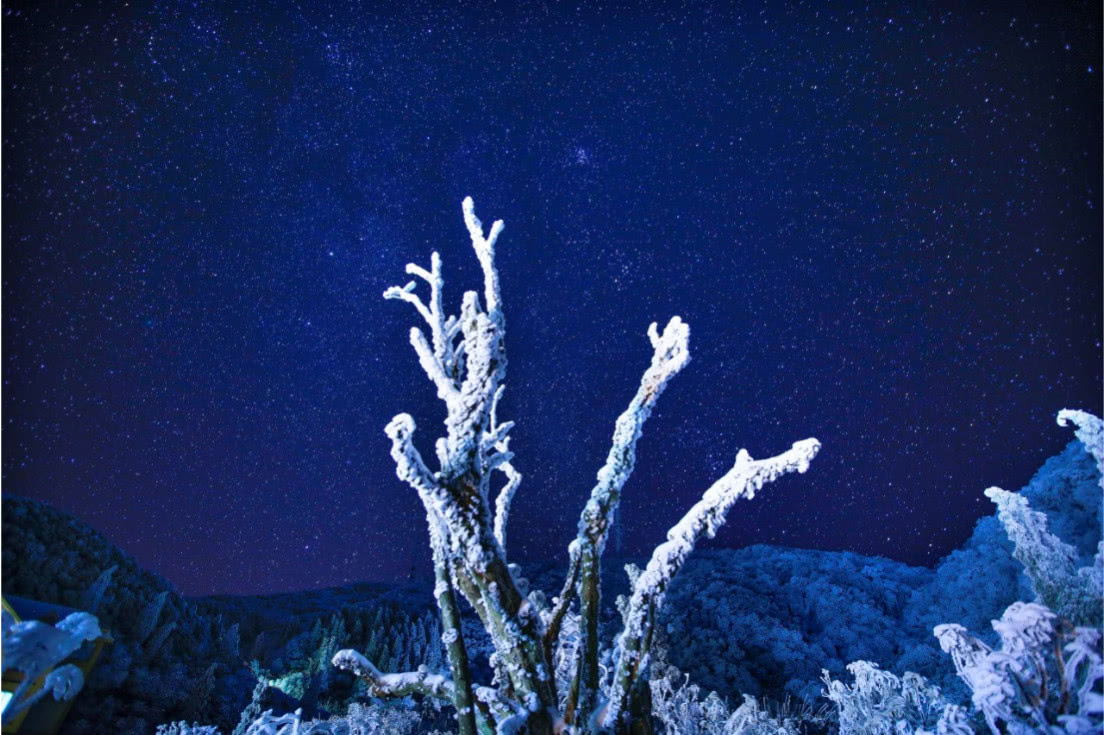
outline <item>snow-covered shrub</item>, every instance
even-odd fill
[[[274,715],[271,710],[265,712],[246,729],[245,735],[321,735],[330,733],[330,729],[326,725],[313,727],[303,723],[301,710],[280,716]]]
[[[394,735],[413,735],[418,732],[423,720],[422,714],[416,709],[384,703],[367,704],[353,703],[345,716],[329,720],[327,724],[331,727],[334,735],[375,735],[379,733],[394,733]]]
[[[1099,552],[1092,566],[1078,569],[1076,565],[1076,552],[1072,547],[1048,532],[1046,515],[1033,510],[1025,497],[993,487],[986,490],[985,494],[997,505],[1000,519],[1008,536],[1015,545],[1014,557],[1022,563],[1032,586],[1035,599],[1067,618],[1079,624],[1101,625],[1102,617],[1101,599],[1104,595],[1101,585],[1101,556]]]
[[[171,723],[157,726],[156,735],[222,735],[217,727],[195,723],[189,723],[186,721],[179,721]]]
[[[1050,533],[1046,515],[1031,508],[1027,498],[992,486],[984,492],[998,507],[999,518],[1015,548],[1014,557],[1023,564],[1036,600],[1075,624],[1099,627],[1104,623],[1102,604],[1104,597],[1104,540],[1100,541],[1096,555],[1089,565],[1078,568],[1078,552],[1074,547]],[[1058,423],[1064,426],[1072,421],[1077,427],[1076,435],[1097,462],[1098,471],[1104,472],[1104,421],[1086,412],[1063,410],[1058,414]],[[1099,482],[1104,488],[1104,473]]]
[[[424,710],[404,703],[384,703],[376,702],[368,704],[353,703],[345,715],[323,720],[304,721],[301,710],[282,715],[275,715],[271,709],[245,720],[235,733],[243,735],[445,735],[425,728],[427,718]],[[183,721],[157,727],[157,735],[222,735],[216,727],[188,723]]]
[[[823,694],[837,706],[840,735],[893,735],[936,726],[947,704],[938,688],[916,673],[907,672],[901,677],[881,669],[874,663],[858,660],[847,665],[847,670],[854,676],[854,683],[850,685],[831,679],[827,670],[823,671],[823,680],[827,687]]]
[[[952,620],[972,630],[987,631],[981,635],[992,645],[996,645],[996,636],[989,628],[989,621],[997,618],[1014,601],[1032,599],[1031,583],[1025,574],[1023,565],[1012,556],[1014,547],[995,513],[979,519],[971,536],[964,545],[943,558],[936,567],[934,583],[917,588],[905,612],[905,623],[921,627],[927,636],[935,625]],[[1028,500],[1031,510],[1045,513],[1049,531],[1075,549],[1077,567],[1090,566],[1101,542],[1104,505],[1100,484],[1102,476],[1092,455],[1080,440],[1072,440],[1059,455],[1049,458],[1017,495]]]
[[[702,535],[712,537],[737,499],[750,498],[766,484],[789,472],[804,472],[820,447],[815,438],[799,442],[783,454],[758,462],[741,449],[733,468],[715,483],[668,534],[634,584],[606,676],[600,673],[602,655],[599,648],[600,562],[625,482],[634,468],[636,444],[644,424],[670,379],[688,363],[689,328],[674,316],[661,333],[654,322],[647,332],[654,355],[627,410],[616,421],[611,449],[580,518],[577,537],[568,548],[569,570],[563,589],[548,608],[544,597],[530,593],[506,559],[505,538],[510,502],[522,480],[508,447],[512,422],[498,422],[497,407],[506,385],[505,320],[494,258],[501,220],[485,232],[469,197],[463,203],[464,220],[483,273],[483,304],[477,291],[465,292],[459,316],[449,316],[443,311],[441,261],[434,252],[429,269],[410,264],[406,271],[429,283],[428,303],[415,293],[416,281],[386,290],[384,297],[410,302],[429,326],[430,335],[415,327],[409,337],[421,365],[447,409],[447,435],[435,441],[438,470],[430,471],[413,441],[414,418],[400,413],[386,427],[399,478],[416,490],[426,509],[436,579],[435,590],[452,679],[440,680],[423,672],[385,675],[354,650],[339,651],[333,662],[368,680],[370,693],[390,697],[417,691],[453,702],[462,735],[497,727],[527,730],[535,735],[571,728],[572,732],[627,731],[634,722],[648,729],[651,715],[647,702],[650,647],[668,586]],[[493,642],[494,687],[473,687],[455,594],[457,590],[468,600]],[[578,599],[580,619],[577,665],[563,708],[553,670],[563,620]],[[506,478],[491,509],[490,482],[498,470]]]
[[[943,558],[936,567],[934,582],[916,589],[905,610],[903,624],[908,632],[922,632],[923,641],[911,643],[892,668],[919,672],[938,685],[949,700],[968,702],[969,693],[961,679],[945,666],[945,658],[930,633],[935,626],[952,620],[973,632],[988,645],[999,648],[999,638],[989,624],[1015,601],[1033,599],[1032,583],[1024,572],[1024,567],[1013,555],[1014,547],[997,516],[999,512],[979,519],[970,540]],[[1100,484],[1102,477],[1096,461],[1081,440],[1073,440],[1059,454],[1048,459],[1016,496],[1028,500],[1031,510],[1045,512],[1047,525],[1051,532],[1074,548],[1078,567],[1091,566],[1101,540],[1104,504]]]
[[[1068,409],[1062,409],[1057,416],[1057,423],[1061,426],[1066,427],[1072,423],[1075,427],[1075,434],[1096,461],[1098,470],[1101,474],[1100,485],[1104,490],[1104,420],[1094,415],[1084,411]]]
[[[250,668],[257,680],[284,693],[312,717],[318,707],[331,714],[343,714],[352,700],[366,696],[366,684],[333,667],[331,660],[340,647],[355,646],[375,665],[381,668],[416,668],[422,664],[439,669],[443,660],[439,623],[436,617],[428,614],[415,618],[396,608],[384,605],[371,609],[346,608],[327,617],[315,617],[309,629],[281,640],[278,636],[269,636],[263,651],[250,661]]]
[[[730,710],[725,700],[715,691],[703,696],[701,688],[690,682],[690,678],[673,666],[657,660],[650,683],[653,713],[661,732],[667,735],[800,735],[809,726],[823,726],[825,719],[822,714],[804,705],[792,711],[776,714],[761,706],[755,697],[744,695],[742,703],[734,710]]]
[[[958,705],[948,704],[944,709],[933,731],[920,729],[915,731],[915,735],[975,735],[975,729],[972,724],[968,709]]]
[[[689,681],[689,676],[684,675],[673,667],[666,671],[661,671],[656,666],[650,681],[653,714],[664,733],[683,735],[716,735],[723,732],[729,716],[728,707],[715,691],[703,697],[700,688]]]
[[[1104,725],[1104,696],[1100,690],[1104,675],[1100,652],[1101,631],[1091,628],[1074,626],[1044,606],[1034,603],[1016,602],[1007,609],[1001,619],[991,623],[1002,641],[998,651],[971,635],[961,626],[954,624],[938,626],[934,631],[943,650],[951,655],[957,672],[971,690],[973,703],[993,733],[1099,733]]]

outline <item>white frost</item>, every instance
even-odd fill
[[[786,452],[766,460],[753,460],[744,449],[738,453],[734,467],[705,492],[702,498],[668,533],[668,541],[656,548],[647,566],[637,579],[625,618],[625,626],[619,638],[619,653],[609,705],[603,722],[608,725],[616,721],[627,701],[635,678],[646,674],[646,666],[637,664],[639,642],[649,638],[655,613],[661,606],[669,583],[692,551],[699,538],[704,534],[711,536],[724,522],[730,508],[740,498],[751,498],[763,485],[791,472],[804,473],[820,449],[820,443],[814,438],[797,442]]]

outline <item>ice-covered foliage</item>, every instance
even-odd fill
[[[156,735],[222,735],[217,727],[209,725],[203,725],[196,723],[189,723],[186,721],[179,721],[171,723],[159,725],[156,731]]]
[[[984,493],[997,505],[999,518],[1015,548],[1014,557],[1023,564],[1036,600],[1078,625],[1100,626],[1104,620],[1101,601],[1104,597],[1104,539],[1100,543],[1096,556],[1089,565],[1078,568],[1078,550],[1049,532],[1047,515],[1032,509],[1026,496],[991,487]],[[1059,413],[1058,422],[1063,426],[1072,421],[1078,427],[1076,435],[1096,461],[1099,470],[1102,466],[1104,430],[1100,419],[1085,412],[1064,410]],[[1104,475],[1100,481],[1104,487]]]
[[[976,731],[972,723],[968,709],[960,705],[948,704],[944,708],[934,730],[917,729],[914,735],[975,735]],[[908,735],[907,731],[901,735]]]
[[[840,681],[832,680],[827,670],[823,671],[823,680],[826,685],[825,696],[837,706],[840,735],[893,735],[913,732],[917,730],[936,727],[944,710],[950,703],[945,701],[938,688],[916,673],[907,672],[901,677],[881,669],[873,662],[858,660],[847,665],[847,669],[855,679],[852,685]]]
[[[828,722],[825,708],[815,710],[804,702],[795,707],[788,705],[780,708],[779,712],[769,711],[753,696],[743,694],[743,702],[734,710],[730,710],[726,700],[714,691],[706,694],[677,668],[666,663],[664,650],[658,648],[650,683],[653,714],[660,731],[666,735],[798,735],[805,732],[808,727],[822,727]]]
[[[396,416],[386,428],[398,477],[416,490],[425,507],[436,576],[435,590],[451,674],[447,684],[417,673],[388,678],[351,651],[338,652],[333,663],[364,675],[378,694],[406,695],[412,691],[439,697],[446,689],[455,707],[461,734],[493,729],[524,729],[530,733],[618,731],[651,726],[648,699],[649,655],[658,615],[670,582],[700,538],[713,535],[736,500],[748,497],[783,474],[805,471],[820,447],[815,439],[804,440],[777,457],[755,461],[742,449],[733,468],[712,486],[671,531],[636,582],[625,612],[608,683],[600,678],[599,617],[600,603],[599,564],[624,485],[634,466],[636,444],[644,424],[670,379],[689,362],[689,327],[674,316],[661,332],[654,322],[647,331],[654,355],[627,410],[616,420],[611,450],[581,515],[577,537],[568,548],[569,572],[559,596],[547,604],[542,594],[530,593],[507,562],[505,544],[509,505],[521,479],[507,445],[512,422],[500,422],[496,411],[506,376],[505,324],[494,251],[503,225],[497,220],[486,233],[469,197],[462,202],[464,220],[483,273],[483,304],[476,291],[465,292],[459,317],[445,315],[440,257],[434,252],[429,269],[410,264],[406,271],[429,284],[428,303],[415,293],[416,282],[388,289],[383,296],[411,303],[429,327],[429,340],[420,328],[411,329],[410,340],[420,364],[447,408],[446,435],[435,441],[438,470],[430,470],[414,444],[415,421],[407,413]],[[454,591],[459,591],[476,611],[493,644],[494,687],[473,687]],[[566,700],[559,693],[555,673],[563,623],[576,599],[579,603],[578,635],[569,642],[575,651],[576,668]],[[491,513],[490,482],[497,470],[507,477]]]
[[[936,567],[933,583],[917,587],[904,612],[904,620],[909,630],[917,629],[926,639],[935,625],[952,621],[976,632],[991,645],[997,645],[997,639],[989,624],[1014,601],[1032,599],[1031,583],[1013,554],[1014,547],[995,513],[979,520],[966,543],[943,558]],[[1045,513],[1050,532],[1076,549],[1078,566],[1090,566],[1101,539],[1103,500],[1100,486],[1101,476],[1095,461],[1080,440],[1074,440],[1059,454],[1048,459],[1018,495],[1028,500],[1033,510]],[[899,669],[919,671],[927,676],[940,678],[939,684],[945,693],[962,686],[957,677],[946,678],[930,668],[929,651],[926,646],[916,652],[925,658],[901,661]]]
[[[752,498],[758,489],[788,472],[805,472],[820,447],[815,438],[794,444],[791,450],[768,460],[755,461],[743,450],[738,454],[734,467],[708,490],[703,497],[668,534],[668,540],[654,551],[650,561],[635,583],[625,618],[625,627],[617,641],[617,661],[605,716],[608,722],[614,722],[629,709],[632,688],[641,677],[646,681],[648,648],[654,636],[655,617],[663,602],[668,586],[702,536],[713,537],[717,529],[724,521],[730,507],[740,498]]]
[[[1099,471],[1102,475],[1100,484],[1104,489],[1104,421],[1100,418],[1085,411],[1066,409],[1062,409],[1057,416],[1057,423],[1061,426],[1067,426],[1071,423],[1076,426],[1075,434],[1095,460]]]
[[[934,631],[943,650],[951,655],[957,673],[971,689],[973,706],[982,714],[992,733],[1099,733],[1104,725],[1104,697],[1101,690],[1104,673],[1100,655],[1101,631],[1091,628],[1074,626],[1041,604],[1016,602],[1007,609],[1001,619],[992,623],[1002,644],[997,651],[971,635],[960,624],[939,625]]]
[[[1048,532],[1046,515],[1031,509],[1026,497],[993,487],[986,490],[985,494],[997,505],[1000,519],[1006,532],[1015,546],[1015,558],[1023,564],[1025,572],[1031,581],[1035,598],[1062,615],[1080,624],[1100,625],[1102,590],[1097,566],[1078,569],[1076,565],[1076,553],[1073,547]]]
[[[422,714],[416,709],[400,705],[393,705],[386,703],[379,703],[368,705],[357,703],[351,705],[346,715],[328,720],[333,735],[375,735],[379,733],[392,733],[396,735],[412,735],[422,731]]]
[[[435,719],[425,706],[420,706],[409,701],[384,702],[374,700],[368,703],[352,703],[345,714],[318,719],[306,719],[300,710],[277,716],[273,710],[255,713],[243,721],[240,727],[234,731],[235,735],[450,735],[431,724]],[[157,735],[221,735],[221,731],[213,726],[190,724],[183,721],[157,727]]]
[[[59,665],[86,642],[100,637],[101,632],[97,618],[86,611],[71,614],[53,626],[36,620],[16,622],[6,613],[3,617],[2,644],[0,648],[0,659],[3,672],[19,672],[24,677],[3,709],[2,720],[5,725],[48,693],[58,700],[72,699],[84,684],[83,673],[73,664]],[[44,686],[30,694],[30,686],[47,671]]]

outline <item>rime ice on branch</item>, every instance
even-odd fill
[[[1013,556],[1023,564],[1038,601],[1060,615],[1079,625],[1099,625],[1101,621],[1101,600],[1104,595],[1104,540],[1100,543],[1092,564],[1081,568],[1077,567],[1078,554],[1074,548],[1049,532],[1046,514],[1031,509],[1027,497],[992,486],[984,492],[998,507],[998,517],[1014,547]],[[1104,473],[1104,423],[1100,418],[1086,412],[1066,409],[1059,412],[1057,420],[1059,425],[1066,426],[1072,421],[1077,427],[1075,434],[1098,463],[1098,470]],[[1104,474],[1100,482],[1104,487]]]
[[[1058,412],[1057,421],[1058,425],[1065,427],[1071,422],[1076,426],[1075,434],[1095,460],[1098,469],[1101,473],[1101,484],[1104,488],[1104,422],[1101,418],[1084,411],[1068,409],[1064,409]]]
[[[765,484],[790,471],[804,472],[820,446],[814,438],[799,442],[778,457],[755,461],[742,449],[732,470],[715,483],[668,535],[637,582],[624,617],[626,626],[618,641],[613,682],[600,681],[598,662],[599,563],[625,484],[635,465],[635,448],[643,426],[668,382],[689,362],[689,328],[676,315],[660,333],[655,323],[647,330],[654,356],[631,403],[616,423],[610,452],[580,518],[577,537],[569,546],[570,567],[563,590],[550,610],[542,593],[523,590],[506,559],[506,529],[511,501],[522,479],[512,462],[508,434],[514,422],[498,422],[498,405],[505,389],[504,319],[494,250],[503,225],[497,220],[486,234],[469,197],[463,201],[463,217],[483,273],[483,294],[465,292],[459,316],[444,314],[441,258],[433,252],[428,270],[410,263],[405,270],[429,284],[428,303],[415,293],[417,281],[388,289],[383,296],[411,303],[429,327],[429,337],[419,328],[411,329],[410,340],[420,364],[446,407],[446,434],[435,443],[438,469],[431,471],[413,443],[415,422],[407,413],[396,416],[386,427],[398,476],[417,492],[425,507],[436,576],[435,592],[452,677],[424,670],[402,674],[383,674],[355,650],[339,651],[332,663],[365,679],[376,696],[402,696],[419,693],[453,701],[461,734],[502,732],[553,733],[651,733],[647,678],[654,621],[670,581],[703,533],[712,536],[737,498],[750,497]],[[456,589],[470,602],[493,642],[494,688],[472,685],[455,594]],[[563,621],[578,598],[578,664],[571,682],[557,682],[554,661],[566,650]],[[490,487],[497,470],[505,478],[491,510]],[[569,693],[562,713],[557,688]]]
[[[656,616],[662,604],[667,588],[702,535],[712,538],[725,521],[728,511],[741,498],[751,499],[764,485],[789,472],[805,473],[820,448],[819,442],[812,438],[795,443],[789,451],[767,460],[753,460],[745,450],[740,450],[732,469],[707,490],[703,497],[667,534],[668,541],[656,548],[646,568],[636,581],[625,617],[623,630],[617,641],[617,661],[607,709],[602,718],[603,723],[614,723],[628,707],[633,687],[647,670],[648,651],[653,635]]]

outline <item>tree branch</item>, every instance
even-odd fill
[[[498,274],[494,262],[496,241],[503,228],[503,221],[495,220],[488,235],[484,238],[482,222],[475,216],[472,197],[465,197],[462,205],[465,222],[473,243],[473,248],[481,265],[484,276],[484,296],[488,315],[497,323],[502,322],[501,297]]]
[[[332,659],[332,664],[340,669],[349,671],[367,682],[369,695],[384,698],[399,698],[414,694],[426,695],[452,703],[454,686],[452,680],[440,674],[431,673],[423,667],[415,672],[392,674],[383,674],[363,655],[352,649],[344,649],[337,652]]]
[[[496,509],[494,523],[494,532],[499,544],[505,553],[507,539],[506,530],[509,514],[509,509],[514,495],[522,479],[522,475],[513,466],[511,462],[503,462],[499,468],[507,475],[507,482],[501,489],[496,498]]]
[[[580,565],[577,543],[573,542],[569,547],[569,568],[560,594],[546,624],[545,638],[544,642],[551,660],[553,649],[557,642],[564,618],[569,609],[577,587]]]
[[[598,621],[600,600],[599,581],[600,568],[599,563],[620,498],[621,490],[635,466],[635,448],[644,424],[670,379],[689,362],[689,327],[677,316],[670,319],[661,336],[657,331],[656,322],[649,325],[648,334],[653,350],[652,362],[642,377],[638,390],[627,408],[616,421],[612,444],[605,464],[598,473],[597,482],[580,517],[576,541],[580,579],[577,591],[580,597],[583,632],[576,676],[569,699],[569,710],[574,710],[574,721],[588,718],[597,702],[598,686]],[[561,605],[570,604],[570,593],[561,598]]]
[[[419,359],[419,363],[425,372],[436,386],[438,397],[447,402],[454,399],[458,394],[455,380],[449,374],[437,353],[431,349],[422,332],[419,328],[413,327],[410,333],[410,341]]]
[[[625,626],[618,639],[618,656],[609,703],[601,721],[609,727],[627,709],[630,692],[638,678],[646,673],[648,650],[654,627],[654,615],[661,606],[670,582],[703,535],[712,538],[725,521],[728,512],[734,503],[741,498],[751,499],[763,485],[791,472],[804,473],[821,446],[816,439],[807,439],[796,443],[786,452],[766,460],[753,460],[744,449],[739,452],[734,467],[705,492],[702,498],[668,533],[668,541],[656,548],[647,567],[636,581],[625,619]]]
[[[433,318],[429,310],[420,299],[413,291],[416,286],[416,282],[412,281],[402,287],[392,286],[385,290],[383,295],[385,299],[398,299],[412,304],[427,323],[432,327],[433,323]],[[412,265],[407,265],[408,272]]]
[[[442,641],[445,645],[447,657],[454,681],[451,700],[457,712],[458,735],[474,735],[477,731],[470,671],[460,616],[448,567],[447,546],[441,534],[446,530],[441,519],[428,517],[432,511],[427,506],[427,518],[429,522],[435,577],[434,595],[437,602],[442,624]]]
[[[404,413],[395,416],[385,428],[385,433],[392,441],[391,455],[396,464],[396,473],[399,478],[415,489],[426,503],[427,507],[450,504],[449,495],[438,483],[425,465],[417,448],[413,446],[412,437],[416,427],[413,417]]]

